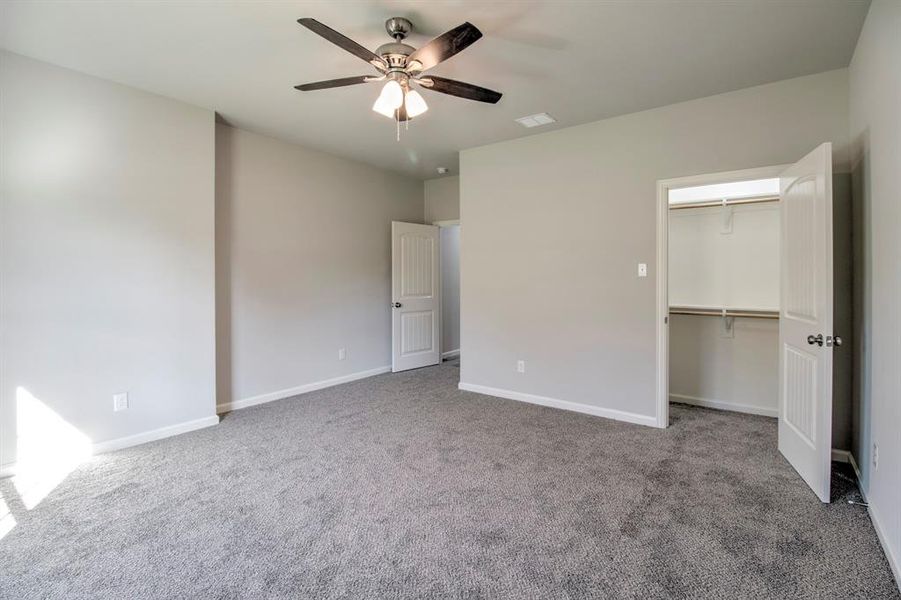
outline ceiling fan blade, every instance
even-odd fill
[[[431,68],[460,52],[482,37],[482,33],[471,23],[467,22],[434,39],[424,46],[413,52],[407,59],[408,70],[421,72]]]
[[[298,23],[343,49],[371,64],[378,69],[383,72],[387,70],[387,64],[382,58],[356,42],[316,20],[311,18],[299,18]]]
[[[308,83],[295,86],[295,89],[302,91],[310,91],[340,87],[366,83],[378,79],[377,77],[363,76],[357,76],[353,77],[349,77]]]
[[[498,102],[502,96],[501,93],[485,88],[471,84],[441,77],[430,75],[419,80],[415,80],[427,89],[451,95],[473,100],[494,104]]]

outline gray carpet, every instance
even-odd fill
[[[658,430],[457,391],[458,368],[450,364],[396,375],[386,375],[230,414],[216,427],[96,458],[70,475],[36,508],[27,512],[7,479],[0,486],[19,524],[0,542],[0,596],[7,598],[681,598],[900,598],[864,508],[843,501],[857,493],[846,473],[836,473],[836,503],[822,506],[776,451],[774,420],[674,405],[672,428]]]

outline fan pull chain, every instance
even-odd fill
[[[396,119],[396,141],[399,142],[400,140],[400,121]]]

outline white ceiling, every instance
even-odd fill
[[[439,2],[335,1],[328,2],[250,1],[5,1],[0,4],[0,45],[11,51],[212,109],[233,125],[421,178],[435,178],[438,165],[457,171],[459,150],[746,87],[848,66],[870,0],[658,0],[490,2],[463,0]],[[408,41],[413,47],[467,20],[479,27],[485,37],[431,72],[504,92],[501,102],[494,106],[423,91],[431,110],[413,122],[396,143],[393,122],[369,110],[379,90],[378,83],[301,94],[291,87],[298,83],[371,73],[372,67],[296,24],[297,17],[314,17],[371,49],[391,40],[382,28],[386,17],[405,16],[417,27]],[[526,130],[513,119],[544,111],[558,119],[554,125]]]

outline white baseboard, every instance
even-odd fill
[[[0,479],[13,476],[15,473],[16,463],[5,463],[2,465],[0,465]]]
[[[901,589],[901,563],[898,556],[894,553],[887,536],[880,513],[872,503],[868,502],[867,508],[876,533],[890,567],[894,576],[896,585]]]
[[[460,382],[457,387],[461,390],[554,408],[576,412],[637,424],[653,427],[657,427],[656,417],[644,415],[600,407],[542,396],[468,383]]]
[[[675,402],[708,408],[750,414],[772,417],[778,417],[778,408],[768,408],[709,399],[671,393],[669,396],[671,402]]]
[[[219,418],[217,414],[207,417],[173,425],[133,435],[102,442],[92,444],[92,454],[98,454],[123,449],[197,430],[219,424]]]
[[[855,473],[858,485],[858,488],[865,502],[867,500],[867,495],[862,480],[862,475],[857,462],[853,454],[849,452],[849,461]]]
[[[220,419],[216,414],[212,416],[185,422],[115,439],[91,444],[91,454],[95,455],[127,448],[209,427],[218,424]],[[0,478],[10,477],[16,474],[17,463],[4,463],[0,468]]]
[[[842,450],[833,448],[831,451],[831,460],[834,462],[847,463],[851,464],[852,460],[850,452],[846,450]]]
[[[867,504],[867,510],[881,546],[894,576],[896,585],[901,589],[901,561],[888,542],[888,537],[885,531],[882,519],[878,510],[870,501],[867,496],[867,492],[864,488],[860,469],[852,452],[833,450],[833,460],[836,460],[835,455],[836,452],[846,452],[848,460],[854,470],[857,480],[859,490],[863,499]]]
[[[456,350],[452,350],[445,352],[442,353],[442,359],[445,360],[458,357],[460,354],[460,349],[454,349]]]
[[[385,366],[307,384],[291,388],[268,393],[217,405],[216,410],[220,414],[269,402],[283,399],[353,381],[391,372],[391,366]]]

